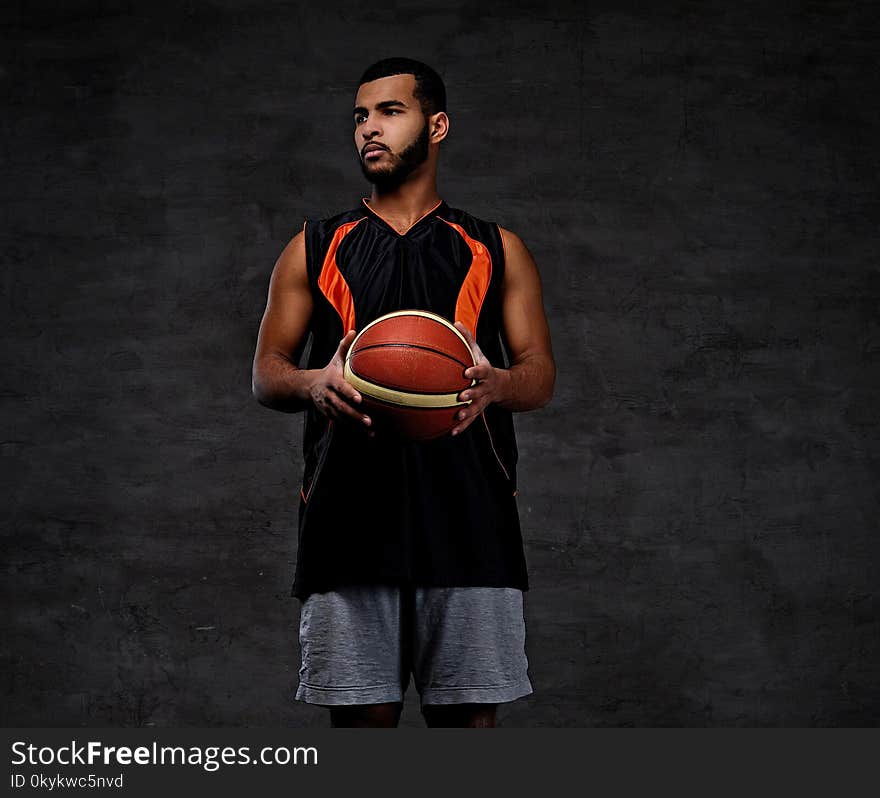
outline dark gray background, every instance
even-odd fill
[[[874,725],[880,715],[877,582],[878,220],[877,20],[870,3],[523,3],[433,2],[396,3],[171,3],[22,3],[2,13],[0,195],[2,213],[4,574],[0,721],[5,725],[327,725],[326,711],[295,702],[298,602],[288,596],[295,561],[302,416],[267,411],[250,394],[251,361],[273,262],[305,217],[349,209],[370,191],[357,166],[349,115],[360,72],[379,57],[406,55],[430,62],[447,80],[451,134],[442,146],[439,192],[450,204],[517,231],[540,264],[558,368],[556,398],[541,411],[517,415],[521,517],[533,589],[525,597],[533,696],[500,707],[499,723],[510,726],[732,725]],[[412,686],[401,725],[423,726]]]

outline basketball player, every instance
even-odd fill
[[[421,698],[421,711],[428,726],[494,727],[496,706],[531,693],[525,650],[523,591],[529,589],[516,501],[516,444],[511,413],[546,406],[554,390],[555,368],[537,268],[525,245],[516,234],[447,204],[437,193],[437,167],[441,143],[450,131],[443,81],[432,68],[411,59],[389,58],[370,66],[359,81],[353,112],[354,141],[360,168],[373,189],[356,207],[325,219],[307,219],[275,263],[253,362],[253,394],[262,405],[285,412],[305,411],[303,484],[300,492],[297,567],[291,593],[302,601],[299,630],[302,658],[296,699],[329,708],[332,726],[397,727],[411,672]],[[358,392],[343,379],[343,361],[356,332],[383,314],[404,309],[430,310],[455,323],[473,349],[477,363],[463,372],[478,383],[458,394],[461,401],[470,400],[451,433],[433,441],[410,441],[372,430]],[[297,368],[309,337],[312,344],[305,368]]]

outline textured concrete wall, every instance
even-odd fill
[[[878,295],[877,21],[869,3],[702,3],[498,4],[433,1],[384,4],[192,3],[65,3],[47,15],[33,2],[4,13],[0,84],[2,242],[4,559],[0,721],[5,725],[327,725],[324,711],[295,702],[298,603],[288,595],[295,560],[302,418],[262,409],[249,392],[251,359],[273,262],[305,217],[348,209],[370,190],[357,169],[349,116],[357,78],[366,64],[386,55],[410,55],[432,63],[447,80],[452,128],[441,155],[440,193],[447,201],[519,232],[541,267],[559,372],[556,399],[540,412],[516,415],[521,454],[519,503],[533,584],[526,603],[533,696],[500,708],[506,725],[865,725],[879,721],[877,558]],[[422,726],[411,687],[402,726]]]

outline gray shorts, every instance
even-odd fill
[[[412,672],[422,704],[485,703],[508,702],[533,692],[527,671],[522,590],[511,588],[483,587],[400,587],[381,585],[357,585],[309,595],[301,607],[299,637],[302,656],[296,700],[326,706],[402,702]]]

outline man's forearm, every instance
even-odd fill
[[[290,413],[303,411],[312,404],[310,389],[318,369],[300,369],[287,359],[277,355],[263,357],[254,367],[252,378],[252,390],[259,403],[272,409]]]
[[[555,367],[554,362],[541,354],[524,358],[507,369],[497,369],[503,385],[501,398],[494,403],[512,411],[527,411],[542,407],[548,403],[552,397],[555,380]]]

